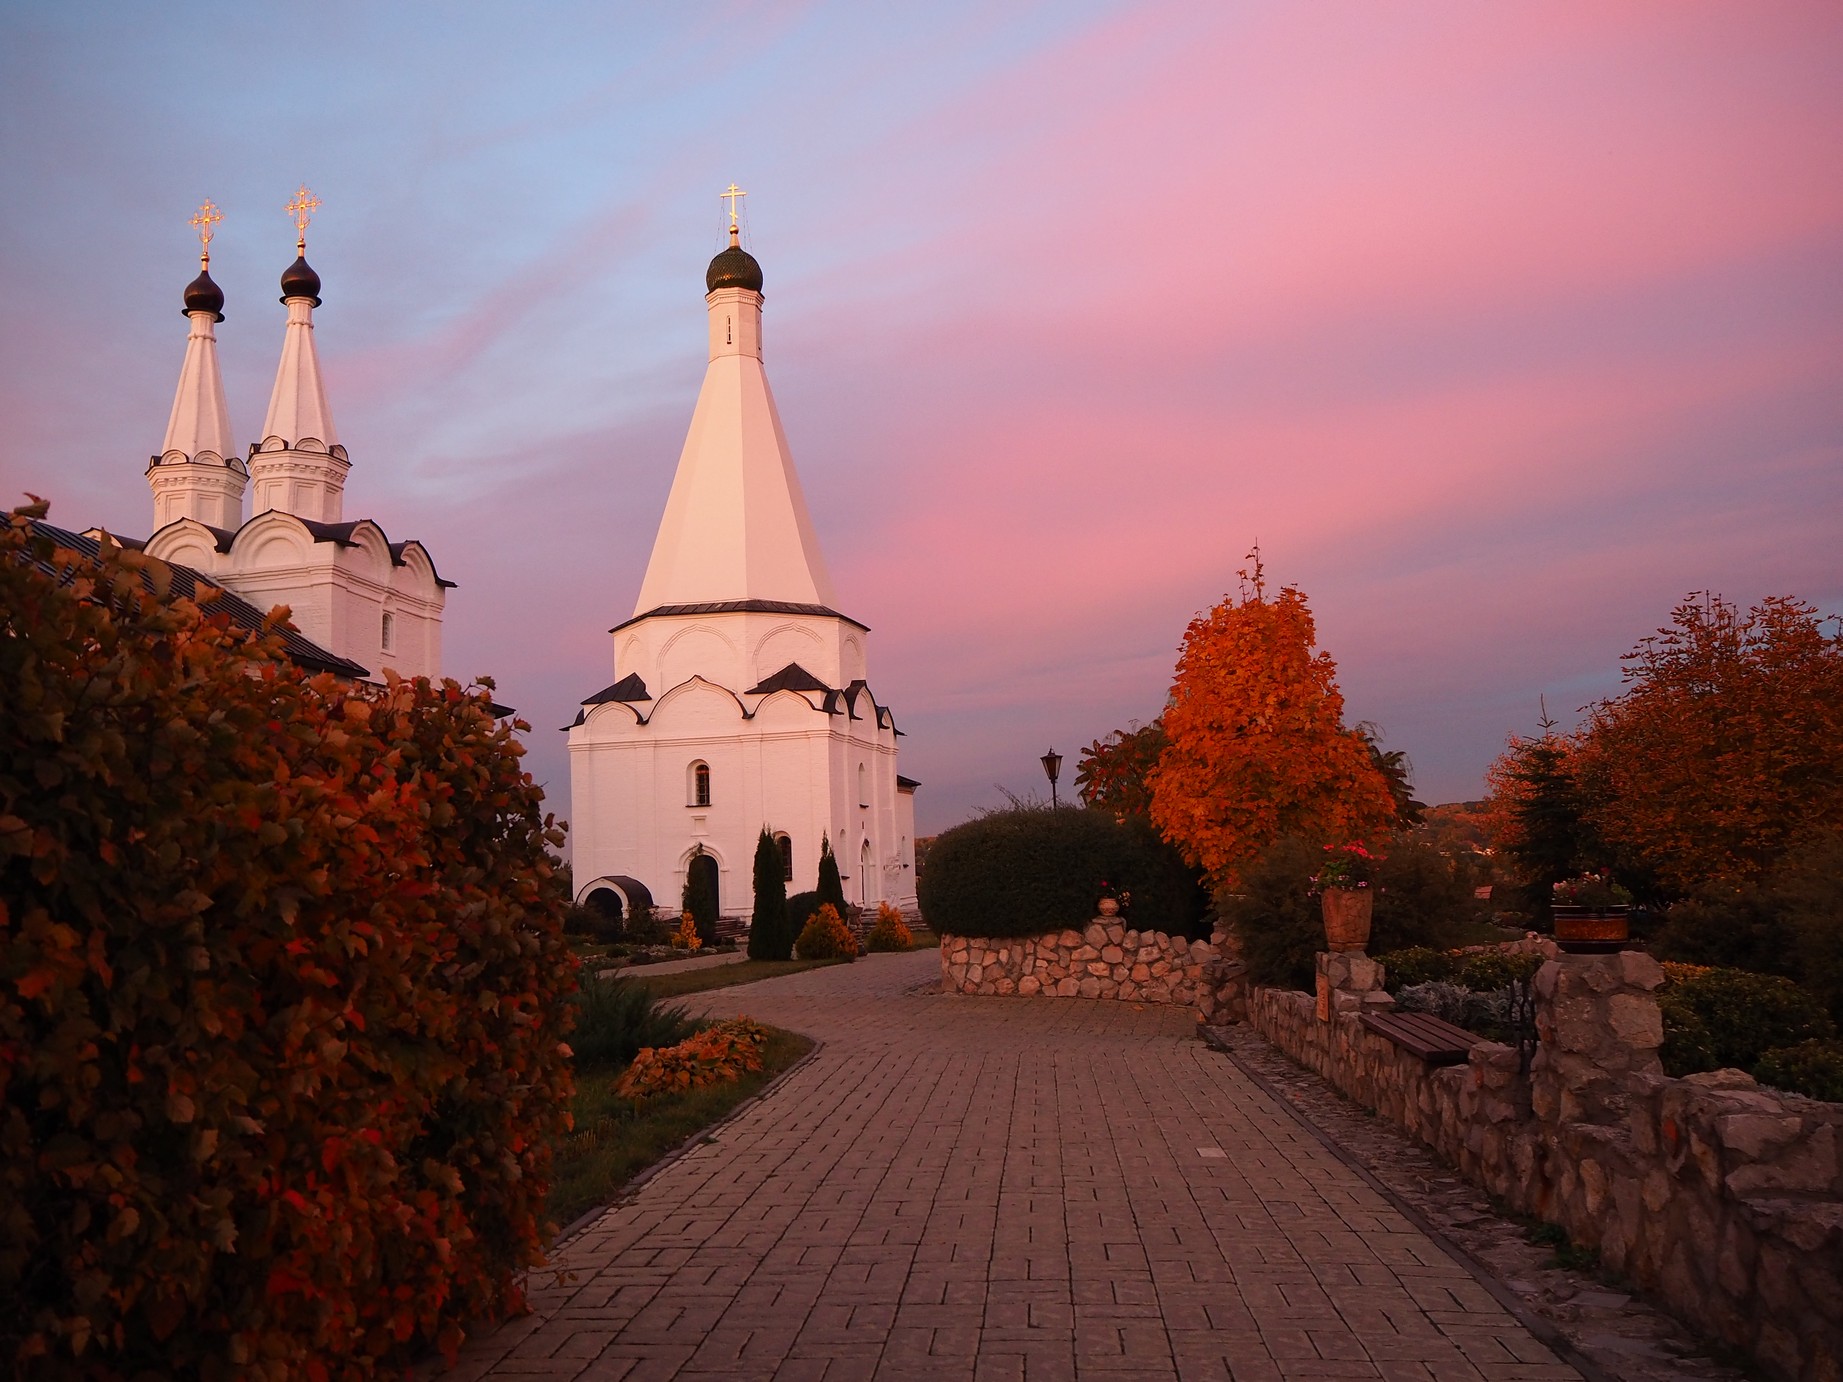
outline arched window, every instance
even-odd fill
[[[774,836],[780,853],[784,882],[793,882],[793,848],[790,836],[785,833],[781,833]]]
[[[689,789],[689,805],[707,808],[711,803],[711,780],[710,769],[707,763],[699,761],[691,765]]]
[[[861,762],[858,766],[857,772],[859,804],[861,808],[869,806],[869,794],[867,766]]]
[[[394,617],[392,613],[386,612],[381,615],[381,646],[383,650],[388,652],[393,650],[394,631]]]

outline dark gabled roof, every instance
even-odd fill
[[[833,690],[797,663],[790,663],[748,690],[745,694],[770,694],[780,691],[811,692],[827,693]]]
[[[614,702],[634,702],[652,699],[643,680],[637,673],[632,673],[579,703],[585,706]]]
[[[232,626],[254,632],[263,631],[265,612],[229,591],[207,574],[179,564],[162,562],[173,574],[169,593],[178,598],[196,598],[201,587],[214,587],[220,593],[201,606],[207,614],[226,616]],[[328,651],[286,624],[279,628],[285,654],[297,665],[311,671],[327,671],[356,680],[370,676],[365,667]],[[34,533],[50,541],[56,547],[69,550],[92,562],[100,559],[101,544],[98,539],[65,530],[36,519],[32,522]],[[51,562],[29,555],[27,559],[47,574],[68,582],[74,573],[58,570]],[[152,590],[151,576],[143,571],[143,585]]]
[[[332,542],[342,546],[352,546],[354,533],[361,523],[370,522],[383,535],[383,529],[372,520],[359,520],[336,523],[330,523],[302,518],[297,515],[285,515],[295,519],[319,542]],[[392,543],[385,534],[385,543],[393,565],[404,566],[403,553],[409,541]],[[429,561],[438,588],[456,588],[456,583],[442,578],[435,570],[433,561],[424,547],[423,554]],[[220,536],[220,550],[229,551],[227,539],[233,536],[214,529]]]
[[[922,784],[917,781],[898,774],[896,780],[898,790],[912,792]]]
[[[868,633],[869,627],[824,605],[769,600],[750,599],[659,606],[631,618],[613,627],[609,632],[615,632],[646,619],[654,617],[749,612],[807,615],[838,618]]]

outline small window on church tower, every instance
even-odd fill
[[[394,615],[386,611],[381,618],[381,646],[384,651],[392,651],[394,647]]]
[[[791,883],[793,879],[793,849],[790,836],[782,832],[775,837],[782,863],[783,881]]]
[[[869,796],[867,766],[860,762],[857,771],[859,806],[866,809],[869,804]]]
[[[710,771],[708,764],[701,761],[693,764],[690,783],[691,791],[690,802],[691,806],[708,807],[711,803],[711,794]]]
[[[733,344],[733,318],[726,317],[726,344]]]

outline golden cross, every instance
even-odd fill
[[[319,209],[322,203],[303,182],[285,208],[293,219],[297,229],[298,237],[297,248],[304,253],[304,242],[305,230],[311,219],[313,213]]]
[[[197,231],[201,246],[201,265],[209,266],[209,245],[214,236],[214,227],[223,220],[223,215],[211,200],[207,199],[200,207],[188,223]]]
[[[730,229],[733,233],[738,229],[737,200],[748,195],[732,181],[724,193],[720,194],[720,199],[726,200],[729,204]]]

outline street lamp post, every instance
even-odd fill
[[[1057,797],[1057,784],[1062,758],[1052,747],[1049,752],[1042,756],[1041,762],[1052,789],[1052,808],[1058,807],[1059,803]]]

